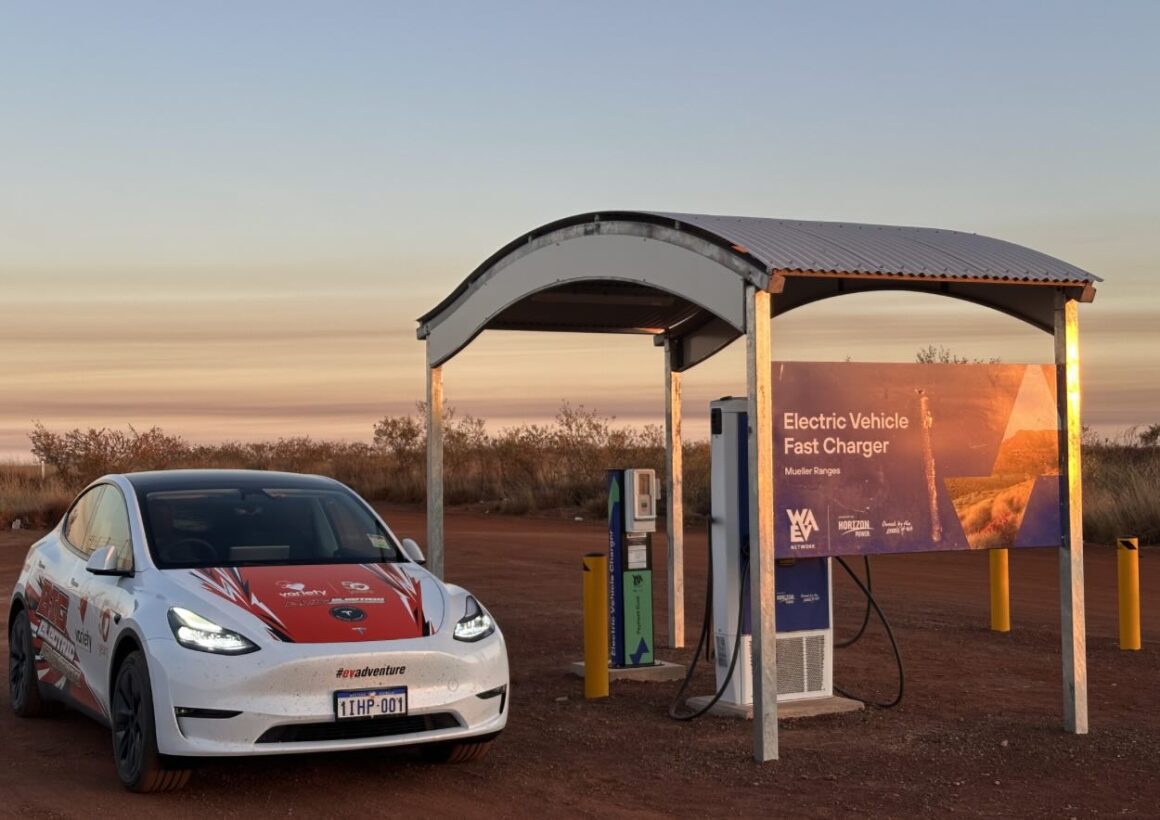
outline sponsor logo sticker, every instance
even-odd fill
[[[837,531],[840,536],[851,536],[857,538],[866,538],[871,535],[872,527],[869,519],[859,517],[851,515],[838,516],[837,523]]]
[[[812,534],[818,530],[818,525],[813,512],[808,507],[796,510],[789,509],[785,511],[789,520],[790,528],[790,543],[805,543],[809,541]]]

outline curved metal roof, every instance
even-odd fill
[[[657,212],[617,211],[581,214],[547,224],[517,238],[487,259],[437,306],[419,319],[418,337],[438,341],[428,352],[433,364],[447,360],[485,328],[662,334],[687,341],[684,368],[703,360],[743,332],[743,312],[738,294],[748,284],[777,292],[775,314],[842,293],[897,289],[939,293],[997,309],[1047,330],[1051,329],[1055,289],[1062,288],[1089,302],[1099,278],[1071,264],[1026,247],[985,236],[944,229]]]
[[[921,278],[1073,284],[1099,282],[1097,277],[1069,263],[1025,247],[986,236],[943,229],[851,223],[667,213],[655,215],[710,232],[735,247],[743,248],[771,272],[780,271],[884,275]]]

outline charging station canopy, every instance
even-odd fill
[[[639,211],[590,212],[551,222],[517,237],[483,262],[437,306],[418,319],[417,336],[426,343],[428,434],[428,567],[443,575],[442,366],[486,329],[647,334],[665,348],[669,641],[673,647],[684,646],[683,512],[681,498],[680,374],[744,335],[747,339],[750,522],[754,684],[754,755],[759,761],[777,757],[774,561],[772,318],[800,306],[844,294],[888,290],[915,291],[961,299],[1002,312],[1055,335],[1057,394],[1060,419],[1061,604],[1065,728],[1078,734],[1087,732],[1086,674],[1083,593],[1078,304],[1092,301],[1099,278],[1069,263],[1020,245],[980,235],[943,229]]]

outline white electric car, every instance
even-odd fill
[[[34,717],[62,701],[110,725],[117,774],[131,791],[176,789],[189,780],[189,758],[359,749],[422,743],[435,759],[457,762],[480,758],[506,723],[509,674],[505,643],[489,612],[462,588],[443,583],[422,567],[422,552],[410,539],[399,540],[363,499],[335,480],[314,476],[253,471],[188,471],[106,475],[80,493],[56,529],[31,547],[11,598],[9,621],[9,675],[12,706],[19,716]]]

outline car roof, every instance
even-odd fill
[[[258,470],[194,469],[182,469],[131,473],[123,474],[138,493],[225,488],[236,489],[307,489],[320,488],[332,489],[340,483],[324,476]]]

